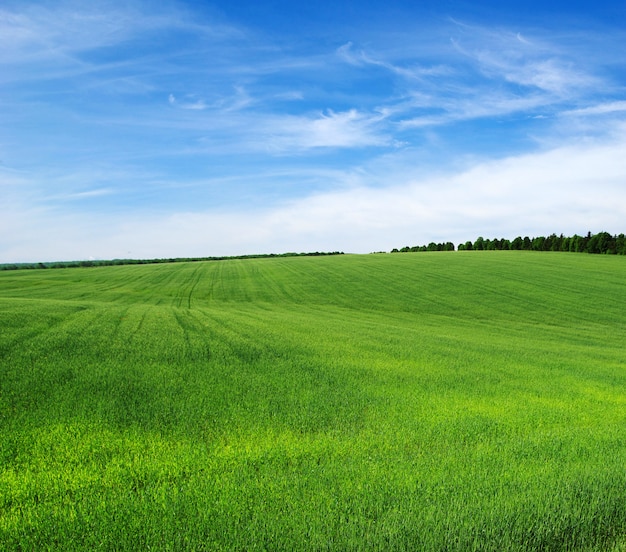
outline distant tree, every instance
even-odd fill
[[[533,238],[531,245],[532,250],[537,251],[543,251],[544,249],[544,245],[546,238],[542,236],[541,236]]]
[[[550,251],[561,251],[561,245],[564,238],[563,233],[558,236],[553,233],[548,238],[550,241]]]
[[[605,232],[601,232],[592,236],[589,236],[585,247],[585,251],[589,253],[598,254],[606,253],[611,252],[614,248],[614,241],[609,233]]]

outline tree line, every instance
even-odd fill
[[[580,252],[595,254],[611,254],[626,255],[626,236],[622,233],[618,235],[612,235],[606,231],[595,234],[588,232],[586,236],[574,235],[568,236],[552,234],[546,237],[540,236],[531,238],[527,236],[523,237],[519,236],[512,240],[506,239],[486,239],[480,236],[474,241],[467,241],[458,245],[458,251],[481,250],[516,250],[535,251]],[[453,242],[437,243],[432,242],[427,245],[410,247],[406,246],[400,249],[394,248],[391,252],[455,251]]]
[[[317,252],[298,253],[294,252],[262,254],[253,254],[234,256],[187,257],[176,258],[130,259],[96,260],[66,261],[26,263],[14,263],[0,264],[0,270],[37,269],[72,268],[83,267],[117,266],[122,265],[151,264],[184,262],[217,261],[235,259],[270,258],[277,257],[314,256],[341,255],[345,254],[339,251],[329,252]]]

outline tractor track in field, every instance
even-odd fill
[[[204,271],[203,266],[199,264],[199,265],[195,267],[187,279],[186,283],[180,287],[178,291],[173,298],[173,305],[180,308],[186,307],[188,309],[192,308],[192,300],[197,287],[202,277]]]

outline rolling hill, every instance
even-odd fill
[[[516,251],[452,252],[240,259],[219,261],[0,272],[0,540],[10,549],[107,550],[624,550],[626,527],[626,257]]]

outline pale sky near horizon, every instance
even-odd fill
[[[176,257],[319,251],[368,252],[438,242],[565,233],[626,232],[626,1],[569,2],[371,1],[229,1],[4,1],[0,7],[0,263],[92,259]]]

